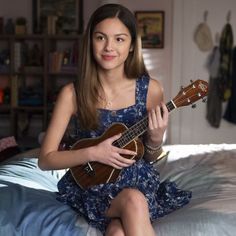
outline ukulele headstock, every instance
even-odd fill
[[[186,87],[182,88],[175,98],[174,97],[173,101],[176,107],[179,107],[191,105],[195,102],[202,98],[203,99],[208,93],[208,84],[206,81],[202,80],[196,80]]]

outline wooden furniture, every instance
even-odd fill
[[[0,87],[2,99],[0,101],[0,137],[14,135],[19,143],[23,145],[27,143],[26,148],[36,147],[38,134],[46,129],[55,100],[58,92],[63,85],[74,80],[78,74],[78,63],[81,41],[81,35],[0,35]]]

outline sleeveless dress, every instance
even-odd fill
[[[132,188],[137,189],[145,195],[148,203],[151,222],[175,210],[180,208],[189,202],[191,197],[191,192],[179,189],[174,182],[167,181],[160,184],[159,174],[151,164],[142,159],[131,166],[126,168],[122,169],[118,178],[114,183],[103,184],[97,185],[87,189],[82,189],[77,185],[69,171],[64,175],[58,183],[58,200],[72,207],[79,215],[84,217],[89,224],[97,228],[103,233],[105,232],[106,228],[110,221],[110,219],[106,217],[104,213],[109,207],[112,199],[115,198],[120,191],[125,188]],[[134,105],[123,109],[112,111],[104,109],[99,109],[100,117],[100,125],[98,129],[94,131],[82,131],[78,128],[77,132],[78,138],[94,138],[102,135],[107,128],[111,126],[113,122],[120,122],[129,127],[141,120],[147,113],[146,106],[146,100],[149,81],[149,77],[147,75],[143,75],[136,80],[136,101]]]

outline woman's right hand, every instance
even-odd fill
[[[109,165],[117,169],[121,169],[128,166],[132,165],[135,161],[134,159],[129,159],[121,156],[124,155],[128,155],[132,156],[137,155],[137,153],[133,151],[126,149],[119,148],[113,145],[113,142],[120,138],[122,134],[118,134],[105,140],[98,144],[92,147],[91,148],[91,155],[92,161],[96,161],[104,164]]]

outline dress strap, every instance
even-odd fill
[[[137,79],[136,88],[136,104],[139,104],[141,102],[145,104],[146,106],[147,96],[148,88],[150,77],[147,75],[145,74],[141,76]]]
[[[149,81],[150,79],[148,75],[144,74],[137,79],[136,84],[136,112],[137,120],[139,120],[143,118],[147,113],[146,104],[147,100],[147,96]]]

